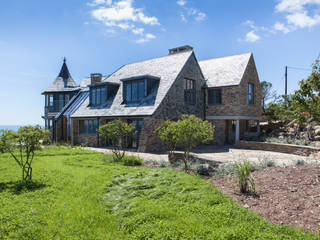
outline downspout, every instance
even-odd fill
[[[207,80],[205,80],[205,82],[202,87],[203,93],[203,120],[206,120],[206,94],[207,84]]]

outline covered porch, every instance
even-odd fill
[[[260,134],[260,117],[248,116],[208,116],[205,118],[215,126],[214,143],[217,143],[219,145],[225,145],[234,144],[238,141],[248,139],[254,137],[258,137]]]

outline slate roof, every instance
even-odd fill
[[[230,86],[239,85],[241,81],[247,66],[252,53],[246,53],[242,54],[211,59],[200,61],[199,60],[199,64],[206,80],[207,80],[207,87],[217,87]]]
[[[49,92],[65,92],[76,91],[80,89],[75,82],[71,76],[71,75],[66,64],[66,60],[65,58],[59,74],[55,80],[50,87],[47,88],[44,92],[44,93]]]
[[[102,116],[106,117],[111,116],[141,116],[152,115],[158,107],[187,61],[193,53],[193,51],[187,51],[189,52],[184,52],[144,61],[125,65],[112,74],[108,77],[102,80],[113,83],[119,83],[121,84],[113,101],[107,107],[101,108],[93,108],[89,106],[89,96],[71,117],[97,117]],[[123,104],[122,87],[122,83],[121,79],[125,79],[144,75],[149,75],[160,78],[158,89],[156,94],[154,94],[154,99],[152,106],[149,101],[147,104]]]

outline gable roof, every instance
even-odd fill
[[[112,74],[108,77],[103,79],[104,82],[117,83],[121,84],[113,101],[108,104],[108,107],[100,108],[92,108],[89,106],[89,98],[87,98],[75,113],[70,117],[96,117],[102,116],[106,117],[111,116],[141,116],[152,115],[158,107],[166,95],[168,91],[183,68],[187,61],[193,53],[193,51],[188,51],[157,58],[125,65]],[[123,104],[122,83],[121,79],[127,79],[138,76],[142,76],[144,75],[149,75],[160,78],[157,93],[153,95],[154,98],[153,105],[147,104]]]
[[[245,72],[247,66],[252,55],[252,53],[245,53],[243,54],[235,55],[199,61],[199,64],[206,80],[207,80],[207,87],[217,87],[230,86],[239,85]]]
[[[55,80],[50,87],[49,87],[43,92],[59,92],[72,91],[79,90],[78,86],[72,78],[70,73],[66,64],[66,60],[65,58],[59,74]]]

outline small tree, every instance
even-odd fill
[[[188,171],[189,154],[192,149],[201,144],[207,143],[213,140],[214,129],[212,125],[208,121],[204,121],[197,117],[193,115],[182,115],[182,117],[177,123],[177,140],[178,144],[181,144],[184,148],[184,158],[185,171]]]
[[[124,141],[129,137],[133,136],[135,133],[134,128],[135,130],[135,127],[133,123],[129,124],[125,122],[118,120],[114,120],[102,126],[98,129],[99,135],[104,138],[111,141],[112,145],[112,147],[113,157],[115,161],[121,161],[125,154],[125,146]]]
[[[300,88],[293,94],[292,98],[295,111],[296,118],[301,121],[306,121],[302,113],[307,112],[310,116],[319,121],[320,119],[320,60],[316,60],[312,66],[312,72],[309,77],[305,80],[301,80],[299,83]]]
[[[188,169],[188,164],[190,151],[195,147],[200,144],[204,144],[209,142],[213,139],[214,129],[212,125],[208,121],[204,121],[198,118],[193,115],[182,115],[182,118],[176,122],[168,121],[164,122],[156,131],[162,141],[166,143],[169,153],[169,159],[173,157],[174,150],[177,145],[181,145],[184,149],[184,158],[183,158],[185,170],[186,172]]]
[[[266,101],[270,100],[271,99],[276,97],[276,95],[275,91],[272,90],[272,83],[266,81],[262,81],[260,84],[261,86],[262,102],[262,107],[263,113],[265,113]]]
[[[175,122],[167,120],[168,121],[164,121],[156,130],[157,135],[160,137],[161,141],[163,141],[166,145],[167,151],[168,149],[168,155],[169,161],[172,165],[174,162],[174,152],[176,148],[177,144],[177,135],[178,137],[177,130],[177,122]]]
[[[45,138],[51,133],[47,130],[42,129],[39,125],[35,126],[26,126],[22,127],[16,132],[9,130],[1,130],[0,139],[0,144],[4,152],[9,152],[18,165],[22,168],[22,179],[26,181],[32,180],[32,164],[36,150],[40,149],[41,145],[41,141],[45,139]]]

